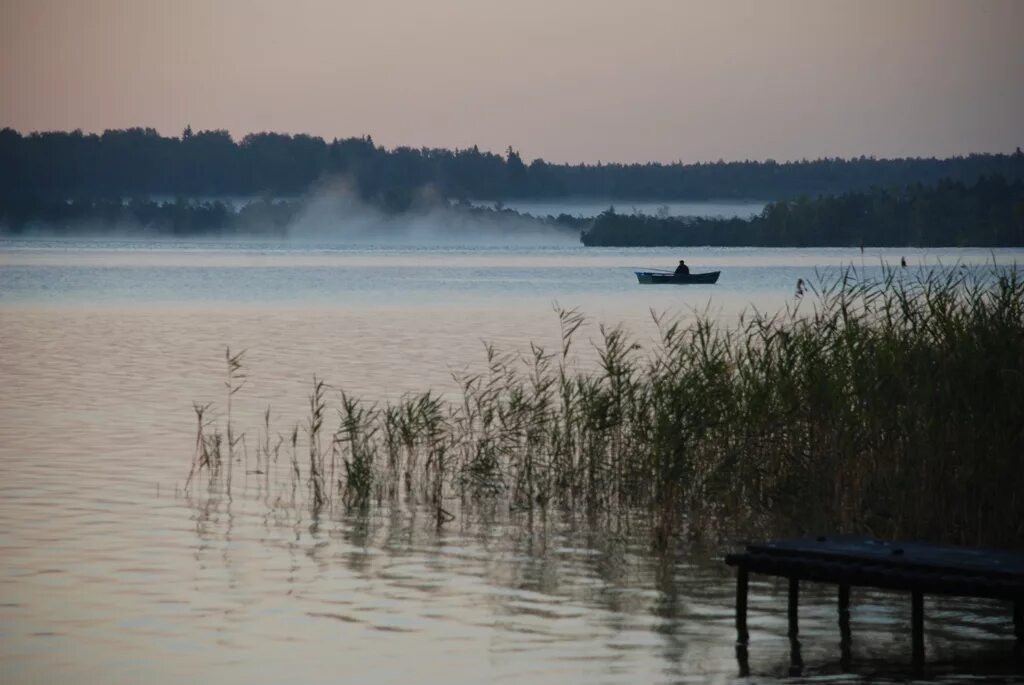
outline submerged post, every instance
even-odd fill
[[[799,591],[799,580],[792,576],[789,580],[788,607],[788,635],[790,639],[796,639],[798,636],[798,613]]]
[[[848,637],[849,629],[849,604],[850,586],[847,584],[840,584],[838,587],[838,617],[841,633],[844,637]]]
[[[790,638],[790,665],[789,674],[792,678],[802,676],[804,664],[802,658],[800,641],[795,638]]]
[[[913,663],[915,670],[919,670],[923,667],[924,659],[923,616],[923,594],[919,589],[912,591],[912,643]]]
[[[799,630],[798,625],[799,581],[796,577],[789,577],[788,606],[788,635],[790,643],[790,676],[797,677],[802,674],[803,664],[800,643],[798,639]]]
[[[1014,604],[1014,633],[1018,646],[1024,645],[1024,598],[1018,598]]]
[[[1014,649],[1017,659],[1024,663],[1024,598],[1017,598],[1014,603],[1014,626],[1015,644]]]
[[[748,576],[748,570],[743,566],[738,566],[737,571],[736,614],[737,644],[746,645],[749,639],[746,616],[747,612]]]
[[[845,670],[850,667],[851,657],[851,645],[852,639],[850,625],[849,602],[850,587],[847,583],[838,585],[838,618],[841,640],[840,639],[841,662],[841,667]]]

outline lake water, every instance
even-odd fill
[[[583,336],[595,337],[597,322],[624,323],[642,341],[653,334],[650,309],[686,317],[696,308],[729,324],[744,308],[776,309],[791,300],[796,280],[849,265],[872,272],[885,263],[981,265],[1024,261],[1021,250],[843,250],[687,249],[684,254],[652,249],[587,249],[577,245],[342,248],[326,244],[0,240],[0,682],[7,683],[583,683],[775,682],[790,675],[790,653],[785,631],[785,587],[755,575],[751,588],[749,680],[738,679],[733,622],[734,575],[720,560],[728,544],[680,544],[667,556],[653,555],[638,529],[597,530],[555,514],[529,522],[507,512],[466,512],[439,531],[418,507],[310,519],[308,509],[267,502],[258,477],[239,477],[232,494],[183,489],[195,440],[192,401],[221,401],[224,348],[245,349],[249,383],[237,397],[237,423],[254,431],[267,404],[281,427],[302,418],[313,373],[366,398],[396,397],[406,391],[451,388],[450,372],[482,361],[484,339],[507,348],[557,341],[558,323],[551,304],[582,308],[594,321]],[[841,664],[833,589],[809,585],[801,595],[802,676],[825,683],[905,678],[910,657],[909,597],[868,591],[853,593],[851,662]],[[925,622],[930,678],[957,683],[967,674],[1013,683],[1009,608],[987,602],[927,599]],[[695,271],[722,270],[716,286],[639,287],[632,270],[670,267],[682,255]]]

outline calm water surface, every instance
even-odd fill
[[[381,399],[414,390],[450,388],[450,372],[481,361],[483,339],[516,349],[532,340],[552,346],[559,333],[551,303],[581,308],[595,320],[583,337],[596,336],[596,322],[623,323],[642,341],[654,334],[650,309],[686,317],[701,309],[729,324],[746,308],[776,309],[788,302],[797,279],[850,264],[870,272],[905,255],[911,266],[1024,262],[1021,250],[921,251],[691,249],[683,255],[695,270],[723,270],[718,286],[638,287],[633,269],[670,268],[680,255],[659,250],[584,249],[568,242],[564,247],[345,248],[318,244],[7,240],[0,243],[0,682],[431,683],[588,683],[762,682],[787,679],[791,657],[785,633],[785,587],[755,576],[751,601],[750,679],[740,679],[733,643],[733,577],[716,546],[681,545],[668,557],[651,556],[641,531],[629,522],[610,532],[556,515],[530,522],[504,512],[466,512],[440,532],[415,505],[358,517],[337,514],[314,520],[303,507],[273,506],[255,475],[237,482],[231,496],[199,489],[183,493],[193,441],[192,401],[220,401],[224,346],[245,350],[250,382],[238,397],[239,422],[254,430],[267,403],[282,428],[301,418],[313,373],[366,398]],[[831,682],[905,678],[910,652],[908,598],[865,591],[853,594],[853,660],[842,666],[832,589],[809,586],[802,596],[803,677]],[[926,604],[929,678],[956,683],[968,674],[1012,682],[1011,625],[1006,606],[937,599]]]

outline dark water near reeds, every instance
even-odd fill
[[[532,519],[506,509],[463,511],[440,532],[416,504],[358,515],[336,511],[312,518],[307,507],[267,495],[260,474],[237,474],[232,491],[183,490],[195,439],[191,401],[221,401],[224,345],[247,350],[248,386],[237,396],[236,423],[254,432],[268,403],[281,431],[302,418],[313,373],[368,399],[394,397],[411,390],[450,389],[450,372],[483,361],[482,339],[510,349],[559,340],[552,302],[581,308],[597,322],[625,323],[641,341],[653,334],[649,309],[682,314],[704,308],[728,324],[746,307],[774,310],[791,300],[796,280],[847,264],[872,272],[883,262],[975,266],[1024,260],[1024,251],[944,250],[918,251],[699,249],[680,255],[659,250],[599,250],[574,246],[403,248],[98,240],[70,242],[0,242],[0,683],[197,683],[620,683],[733,682],[740,679],[733,641],[733,574],[720,560],[728,545],[682,542],[666,557],[652,554],[640,519],[593,524],[558,513]],[[850,663],[841,662],[833,589],[810,585],[801,594],[802,677],[827,682],[901,680],[909,676],[909,597],[854,591]],[[926,602],[927,678],[941,682],[1015,682],[1010,611],[998,603],[933,599]],[[773,682],[791,677],[784,585],[756,576],[752,585],[748,682]],[[681,255],[698,271],[722,269],[719,285],[664,288],[636,285],[633,268],[670,267]]]

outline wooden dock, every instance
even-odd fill
[[[912,657],[915,671],[924,667],[924,620],[923,595],[928,594],[1001,599],[1012,602],[1014,631],[1018,658],[1024,649],[1024,554],[954,546],[880,540],[866,536],[835,535],[782,540],[747,546],[745,552],[727,555],[726,563],[737,567],[736,621],[741,671],[745,670],[746,647],[749,637],[746,620],[748,577],[751,572],[789,579],[788,615],[789,635],[793,648],[793,667],[798,670],[800,663],[798,636],[799,581],[837,584],[838,614],[844,662],[849,660],[850,627],[849,622],[849,593],[851,587],[860,586],[907,592],[911,594]]]

